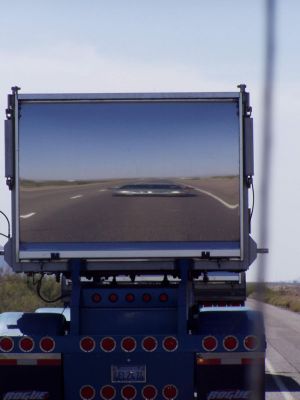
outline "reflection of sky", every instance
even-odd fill
[[[149,103],[39,104],[23,104],[21,109],[20,130],[20,177],[24,179],[42,180],[57,179],[82,179],[168,177],[189,177],[235,175],[239,175],[239,122],[236,103],[182,103],[153,103]]]

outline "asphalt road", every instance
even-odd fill
[[[124,196],[113,196],[113,190],[102,182],[83,185],[75,185],[60,187],[29,188],[21,190],[20,203],[20,214],[21,240],[25,242],[67,242],[152,241],[239,241],[239,204],[230,203],[227,197],[216,194],[217,190],[213,190],[209,188],[202,189],[196,186],[190,186],[190,192],[194,195],[185,197],[145,196],[128,197]]]
[[[267,390],[266,400],[300,400],[300,314],[296,313],[266,304],[263,307],[266,331],[268,345],[267,350],[266,375],[266,392]],[[259,307],[259,303],[249,299],[248,305],[253,308]]]

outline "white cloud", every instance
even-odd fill
[[[46,48],[41,53],[26,51],[22,52],[6,51],[0,53],[0,58],[7,61],[0,65],[0,75],[5,77],[1,85],[1,90],[7,91],[12,85],[19,84],[24,92],[97,92],[174,91],[188,91],[237,90],[230,86],[230,82],[212,82],[210,78],[195,67],[191,67],[183,63],[178,65],[164,63],[154,60],[151,64],[140,63],[135,60],[113,58],[111,59],[98,53],[94,47],[73,44],[68,42],[54,47]]]

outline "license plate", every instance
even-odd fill
[[[146,366],[144,365],[130,365],[132,366],[125,365],[127,366],[112,365],[111,368],[111,381],[114,383],[128,383],[132,382],[136,383],[141,382],[146,382]]]

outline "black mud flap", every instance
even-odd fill
[[[255,366],[256,370],[256,380],[251,379],[252,366],[246,365],[205,365],[203,366],[197,366],[196,380],[198,400],[255,400],[265,400],[265,392],[264,377],[265,373],[264,369],[264,365]]]
[[[0,365],[0,400],[63,400],[63,387],[62,370],[61,366],[51,366],[15,365]]]

